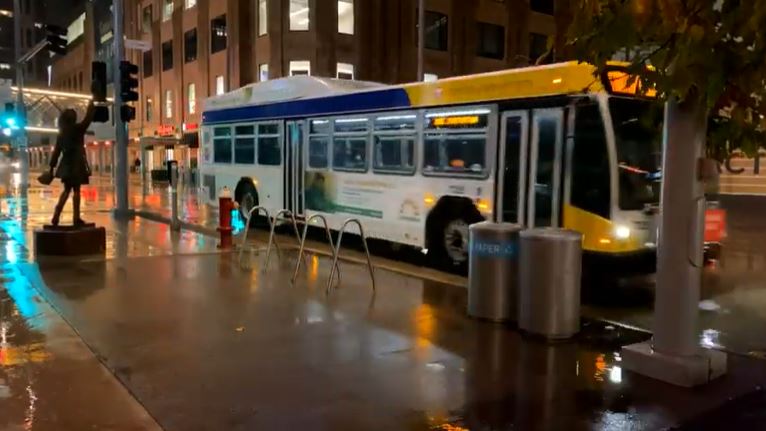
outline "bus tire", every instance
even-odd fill
[[[426,221],[426,244],[428,251],[428,261],[433,267],[452,272],[467,273],[468,255],[468,226],[484,220],[477,208],[470,200],[458,198],[448,198],[440,201],[428,217]]]
[[[235,188],[234,197],[239,207],[239,212],[243,221],[246,220],[249,210],[259,205],[258,191],[252,179],[244,177],[240,179]],[[255,221],[259,218],[260,214],[253,214],[253,218],[251,221],[251,226],[255,225]]]

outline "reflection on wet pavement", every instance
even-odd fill
[[[157,425],[125,390],[97,360],[74,332],[48,304],[41,299],[19,271],[18,265],[7,263],[0,265],[0,430],[63,430],[108,429],[143,430],[157,429]],[[8,261],[7,247],[0,247],[0,256]]]

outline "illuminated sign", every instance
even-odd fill
[[[197,130],[199,126],[198,123],[183,123],[183,131],[195,131]]]
[[[432,118],[432,127],[455,127],[471,125],[478,125],[480,120],[479,116],[474,115],[472,116],[465,116],[443,117]]]
[[[175,132],[175,127],[171,125],[160,125],[157,129],[157,130],[156,134],[160,136],[169,136],[174,134]]]
[[[605,86],[610,93],[621,95],[628,95],[648,97],[653,98],[657,97],[657,91],[653,88],[643,88],[641,80],[637,76],[633,76],[621,70],[610,70],[606,72]]]

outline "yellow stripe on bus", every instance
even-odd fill
[[[603,91],[603,86],[595,74],[596,69],[592,66],[584,63],[568,62],[554,65],[507,70],[472,76],[455,77],[432,82],[407,84],[403,86],[407,93],[412,107],[421,107],[483,102],[499,100],[574,94]]]

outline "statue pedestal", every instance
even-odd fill
[[[35,230],[34,235],[35,255],[40,256],[76,256],[104,254],[106,247],[106,240],[105,229],[102,227],[96,227],[94,223],[88,223],[81,226],[56,226],[46,225],[41,229]]]

